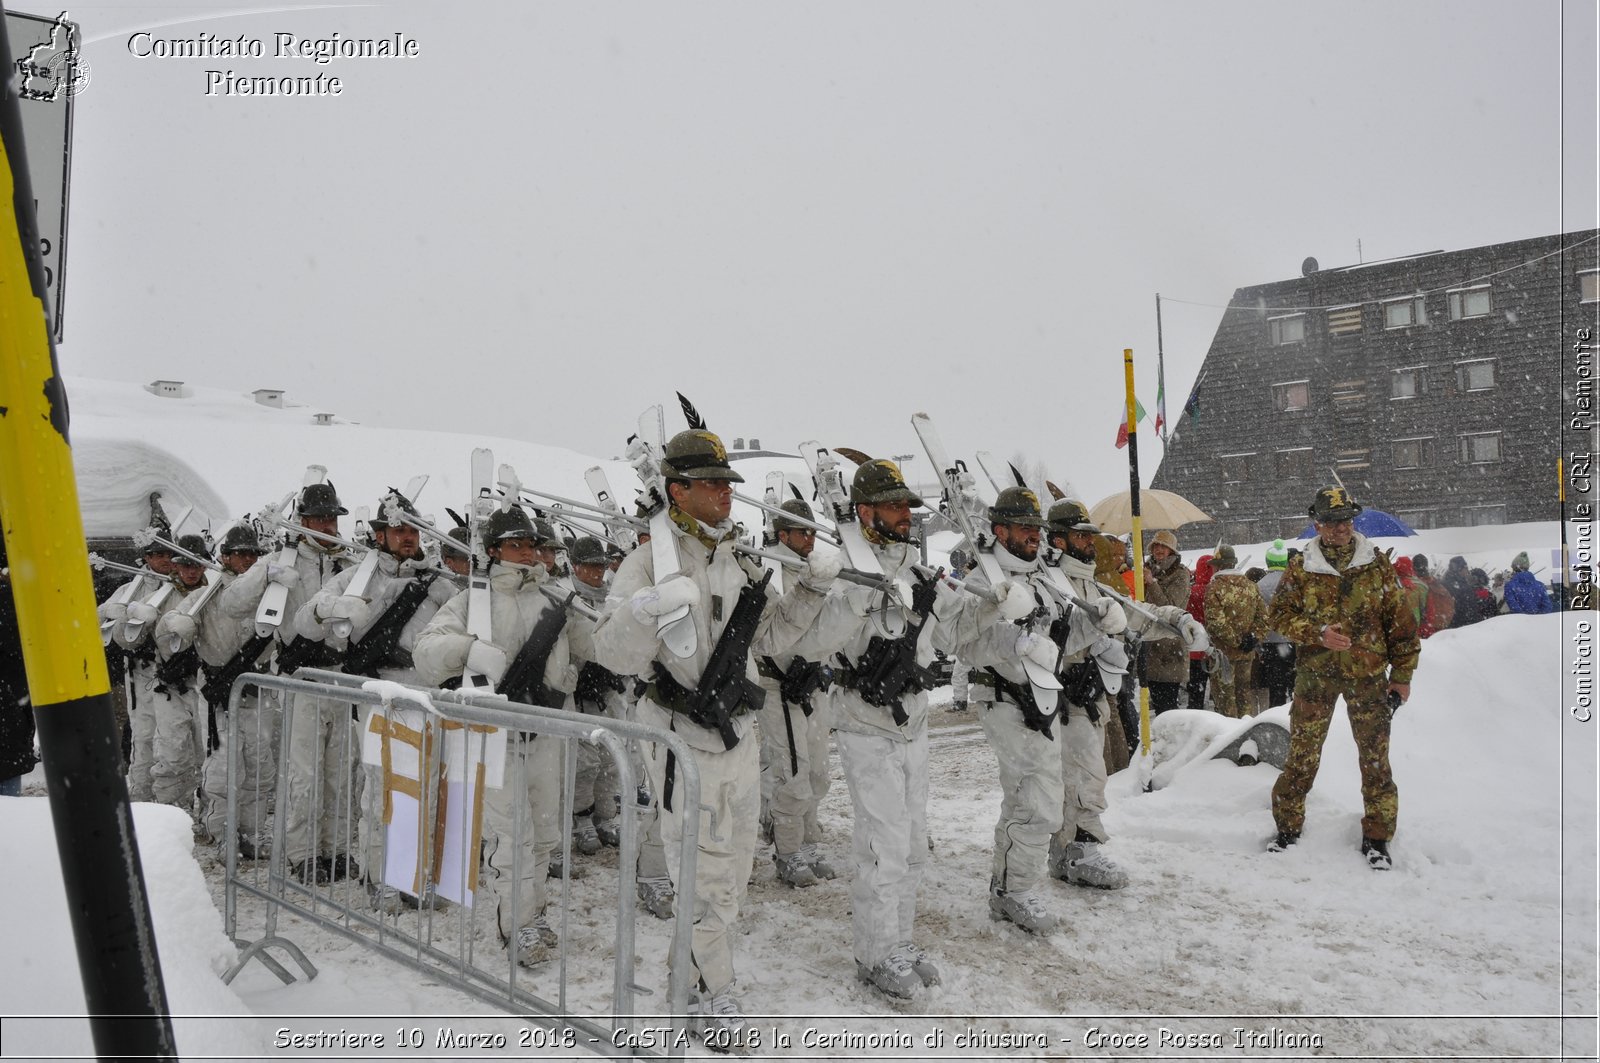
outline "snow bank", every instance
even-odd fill
[[[0,878],[0,909],[10,913],[6,933],[9,958],[5,980],[5,1053],[8,1058],[93,1056],[94,1048],[86,1008],[48,801],[42,797],[0,798],[0,865],[11,870]],[[169,1008],[175,1016],[239,1016],[250,1011],[220,976],[234,960],[236,950],[223,932],[223,921],[192,853],[191,816],[171,806],[139,803],[132,808]],[[237,1054],[248,1058],[260,1051],[261,1041],[236,1021],[194,1021],[177,1019],[173,1027],[182,1056]]]

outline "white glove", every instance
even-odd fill
[[[1031,588],[1021,581],[1013,580],[1006,580],[995,587],[996,604],[1002,619],[1007,622],[1018,620],[1031,614],[1037,607],[1037,601]]]
[[[636,618],[642,623],[651,624],[661,616],[669,614],[683,606],[694,606],[701,600],[698,586],[693,580],[686,578],[670,579],[664,584],[644,588],[634,594],[630,601],[630,606]]]
[[[932,611],[934,617],[941,621],[946,621],[960,610],[964,593],[957,587],[952,585],[949,580],[941,578],[937,582],[935,589],[935,600]]]
[[[166,614],[161,623],[159,633],[166,636],[175,637],[174,652],[181,652],[193,644],[198,632],[198,624],[193,616],[177,611]]]
[[[127,604],[119,602],[108,602],[100,605],[99,614],[102,621],[116,623],[121,621],[126,617],[128,608]]]
[[[269,562],[266,571],[267,577],[269,581],[288,587],[293,587],[299,583],[300,577],[298,570],[292,565],[283,565]]]
[[[1059,650],[1055,643],[1046,636],[1029,631],[1024,631],[1017,638],[1015,648],[1018,658],[1029,658],[1044,668],[1053,672],[1059,660]]]
[[[1204,628],[1194,617],[1185,615],[1179,626],[1183,634],[1183,639],[1186,649],[1191,650],[1203,649],[1209,646],[1209,640],[1208,635]]]
[[[825,552],[814,549],[807,559],[807,566],[801,581],[814,591],[825,592],[842,571],[843,565],[842,555],[838,552],[832,551]]]
[[[474,640],[469,648],[466,659],[466,667],[485,676],[493,683],[498,684],[508,668],[509,659],[505,650],[495,644],[481,640]]]
[[[354,629],[365,629],[371,614],[371,608],[367,601],[359,597],[351,595],[343,595],[336,599],[325,608],[325,619],[348,620]]]
[[[1118,602],[1103,596],[1088,603],[1088,612],[1092,615],[1095,625],[1101,631],[1114,634],[1124,630],[1126,625],[1125,620],[1120,616],[1121,608]]]
[[[144,602],[135,602],[127,607],[126,619],[138,622],[148,626],[157,622],[161,614],[156,608]]]

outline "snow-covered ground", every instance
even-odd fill
[[[1593,1058],[1596,1050],[1596,725],[1573,717],[1578,626],[1593,614],[1567,614],[1502,617],[1427,640],[1410,702],[1395,719],[1392,759],[1402,802],[1393,872],[1371,873],[1358,855],[1360,804],[1354,747],[1341,711],[1328,742],[1301,845],[1280,856],[1263,853],[1274,768],[1208,759],[1238,724],[1204,712],[1169,713],[1156,724],[1161,787],[1144,794],[1132,769],[1112,778],[1107,822],[1133,885],[1110,894],[1051,884],[1064,929],[1042,941],[988,920],[985,893],[998,797],[993,756],[971,720],[936,711],[929,818],[936,847],[922,892],[917,937],[943,963],[944,984],[903,1010],[856,982],[849,941],[849,799],[839,775],[821,813],[838,879],[801,892],[776,884],[770,861],[759,856],[735,951],[744,1010],[792,1042],[771,1056],[963,1058],[1123,1055]],[[321,970],[316,980],[284,986],[257,965],[227,987],[218,978],[236,951],[222,933],[218,869],[208,854],[193,853],[185,814],[142,804],[135,814],[171,1007],[184,1059],[318,1056],[275,1046],[280,1032],[393,1031],[399,1027],[456,1028],[515,1031],[515,1021],[330,933],[288,924],[285,929]],[[177,418],[177,399],[134,416],[115,385],[73,380],[74,435],[87,508],[86,443],[123,439],[183,457],[195,477],[234,515],[287,491],[308,461],[322,462],[354,503],[421,471],[436,474],[426,509],[457,505],[472,438],[283,423],[244,424],[248,399],[219,395],[208,413]],[[90,1053],[46,799],[31,797],[0,802],[0,908],[10,916],[0,1012],[49,1018],[4,1019],[6,1059]],[[585,860],[567,912],[574,1010],[593,1015],[606,1012],[608,968],[601,967],[612,853]],[[1554,524],[1437,531],[1382,545],[1501,567],[1524,548],[1539,566],[1557,540]],[[504,444],[524,481],[577,497],[587,457],[527,444]],[[645,916],[639,923],[641,1011],[660,1009],[667,926]],[[994,1048],[999,1034],[1045,1038],[1048,1047]],[[389,1059],[462,1058],[460,1053],[391,1050]],[[875,1036],[884,1047],[865,1053],[834,1036]],[[1283,1035],[1315,1035],[1317,1047],[1296,1049]],[[149,479],[181,479],[153,459]],[[260,934],[247,909],[242,934]]]

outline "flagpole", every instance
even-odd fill
[[[1134,387],[1133,349],[1124,349],[1123,355],[1125,375],[1125,399],[1128,428],[1127,443],[1129,466],[1131,538],[1134,572],[1133,596],[1136,601],[1144,602],[1144,576],[1140,490],[1137,451],[1137,406]],[[1152,762],[1149,697],[1146,685],[1140,681],[1138,688],[1140,724],[1140,774],[1145,791],[1151,789]],[[1137,662],[1130,662],[1130,675],[1137,675]]]
[[[1164,352],[1162,332],[1161,299],[1160,293],[1155,294],[1158,343],[1158,418],[1160,422],[1160,436],[1164,450],[1167,445],[1169,427],[1164,407]]]

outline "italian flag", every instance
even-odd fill
[[[1129,435],[1129,427],[1125,405],[1115,444],[1118,450],[1127,446]],[[1146,412],[1140,403],[1135,399],[1136,421],[1148,420]]]
[[[1157,411],[1154,422],[1154,431],[1159,434],[1166,422],[1164,391],[1164,381],[1158,385],[1157,406]]]

